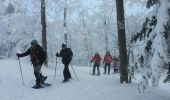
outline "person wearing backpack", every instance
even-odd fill
[[[106,74],[107,68],[108,66],[108,76],[110,73],[110,66],[113,59],[112,56],[109,51],[107,51],[105,57],[104,55],[104,59],[103,63],[105,64],[104,69],[104,74]]]
[[[113,66],[112,64],[113,68],[114,74],[119,72],[118,64],[119,65],[118,63],[119,59],[115,56],[113,56],[112,60],[113,58]]]
[[[59,54],[57,51],[56,56],[58,57],[62,57],[62,63],[64,64],[64,68],[63,73],[64,78],[63,82],[67,82],[71,77],[71,74],[69,70],[69,65],[72,60],[73,53],[71,49],[72,48],[66,48],[68,47],[64,44],[62,44],[62,49],[61,49]]]
[[[95,70],[97,66],[97,75],[100,75],[100,71],[99,67],[100,67],[101,58],[98,52],[97,51],[91,61],[92,62],[94,62],[93,71],[93,73],[91,74],[95,75]]]
[[[47,76],[43,76],[41,72],[41,68],[43,64],[47,57],[47,55],[45,51],[43,49],[38,43],[37,40],[32,40],[31,42],[31,46],[26,52],[21,54],[18,53],[16,54],[19,60],[20,57],[22,57],[30,55],[31,61],[33,65],[34,73],[36,80],[36,84],[32,87],[36,88],[40,88],[43,83],[44,85],[44,83],[47,78]]]

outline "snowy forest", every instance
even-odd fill
[[[70,100],[76,99],[85,100],[104,100],[104,97],[110,95],[102,91],[99,94],[95,93],[96,97],[92,95],[86,94],[90,86],[87,81],[97,80],[96,81],[100,82],[100,79],[96,80],[93,76],[91,79],[86,78],[89,76],[83,74],[91,74],[94,66],[92,62],[94,60],[93,56],[97,53],[101,56],[100,71],[101,81],[107,80],[108,83],[116,77],[117,79],[117,83],[115,83],[119,90],[124,87],[127,93],[131,88],[140,93],[145,90],[150,92],[142,95],[131,95],[136,92],[131,92],[129,99],[126,98],[127,94],[120,98],[123,93],[122,91],[116,98],[119,100],[127,99],[128,100],[136,100],[137,98],[140,100],[146,100],[145,96],[150,100],[169,100],[170,86],[170,10],[170,0],[0,0],[0,61],[3,66],[0,70],[0,85],[3,84],[3,78],[12,76],[5,73],[6,67],[10,69],[10,60],[13,66],[19,66],[16,54],[25,52],[31,45],[31,40],[37,40],[39,45],[41,45],[47,54],[47,58],[43,68],[49,76],[47,81],[51,79],[52,87],[54,86],[57,90],[56,82],[50,76],[55,71],[55,77],[56,75],[56,66],[62,66],[62,60],[56,57],[60,51],[63,43],[68,47],[72,49],[73,55],[69,69],[73,70],[72,77],[76,76],[75,80],[80,81],[80,83],[72,84],[72,88],[66,83],[67,87],[61,86],[59,88],[60,90],[69,88],[71,90],[75,85],[77,91],[73,91],[79,94],[78,99],[76,94],[72,95]],[[104,59],[107,52],[109,52],[113,57],[117,57],[118,61],[118,74],[112,74],[108,77],[102,76],[103,73]],[[19,95],[20,91],[29,92],[33,90],[26,91],[26,89],[21,89],[15,94],[9,93],[16,98],[11,100],[33,100],[36,98],[26,98],[30,96],[25,94]],[[50,89],[51,94],[43,100],[53,100],[57,99],[62,100],[66,100],[70,97],[65,98],[64,96],[55,98],[52,94],[55,94]],[[25,59],[21,58],[21,63],[19,59],[20,66],[23,65],[30,67],[30,57],[26,57]],[[31,84],[28,79],[30,78],[26,71],[24,75],[24,71],[27,67],[22,66],[23,75],[28,86]],[[15,85],[20,83],[21,79],[18,73],[13,76],[17,76]],[[57,69],[58,74],[62,79],[62,73],[63,67]],[[1,95],[2,91],[0,94],[3,98],[3,100],[8,100],[12,98]],[[81,86],[88,88],[82,93],[78,93],[78,91],[83,91]],[[113,100],[114,95],[105,99],[106,100]],[[158,87],[161,91],[156,93],[155,91]],[[84,99],[80,98],[84,92],[85,94]],[[124,82],[129,84],[121,87]],[[64,90],[58,95],[64,94]],[[8,73],[13,72],[11,68]],[[165,90],[166,88],[166,93],[160,92]],[[7,80],[9,81],[8,85],[13,81]],[[41,97],[37,97],[37,100],[41,99]],[[114,92],[117,90],[110,90],[110,91]],[[65,93],[68,95],[71,91]],[[7,89],[4,93],[8,93]],[[44,94],[42,90],[40,94]],[[80,76],[84,77],[81,80]],[[104,86],[103,81],[101,86]],[[108,88],[112,87],[106,86]]]

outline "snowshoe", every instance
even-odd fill
[[[43,83],[42,85],[43,87],[52,86],[52,84],[48,83]]]
[[[44,87],[40,85],[42,84],[37,84],[32,87],[32,88],[37,89],[42,88]]]
[[[42,83],[44,84],[39,85],[41,84],[37,85],[37,84],[32,87],[32,88],[37,89],[44,88],[50,86],[52,86],[52,84],[48,83]]]

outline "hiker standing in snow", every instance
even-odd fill
[[[63,82],[67,82],[69,78],[70,80],[71,76],[69,69],[69,65],[72,59],[73,53],[71,49],[70,48],[66,48],[68,47],[64,44],[62,44],[62,48],[59,54],[57,51],[56,56],[58,57],[62,57],[62,63],[64,64],[64,68],[63,73],[64,78]]]
[[[18,53],[16,54],[18,58],[30,55],[31,61],[33,65],[34,73],[36,80],[36,85],[32,87],[38,88],[41,87],[41,86],[45,81],[47,78],[47,76],[43,76],[41,72],[41,69],[42,65],[46,59],[47,56],[45,51],[43,49],[38,43],[37,40],[32,40],[31,42],[31,46],[25,53],[19,54]]]
[[[94,62],[93,71],[93,76],[95,73],[96,66],[97,68],[97,75],[100,75],[100,71],[99,67],[100,67],[101,58],[98,52],[97,51],[91,61],[92,62]]]
[[[113,61],[113,66],[112,64],[114,72],[114,73],[118,73],[118,69],[119,71],[118,66],[118,61],[119,61],[117,57],[115,56],[114,55],[112,59]]]
[[[104,55],[104,59],[103,63],[105,64],[104,69],[104,74],[106,74],[106,71],[108,67],[108,74],[110,74],[110,65],[112,61],[112,56],[109,51],[107,51],[105,57]]]

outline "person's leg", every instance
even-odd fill
[[[108,74],[110,74],[110,64],[107,64],[108,68]]]
[[[65,68],[66,72],[66,79],[70,79],[71,77],[71,75],[69,69],[69,64],[66,64],[66,70]]]
[[[114,73],[117,73],[118,71],[118,70],[116,65],[112,67],[114,68]]]
[[[106,74],[106,72],[107,64],[105,62],[104,69],[104,74]]]
[[[100,64],[97,64],[97,72],[98,70],[97,75],[100,75],[100,71],[99,66],[100,68]]]
[[[67,64],[64,64],[64,68],[63,72],[64,80],[67,80]]]
[[[41,83],[44,84],[45,80],[46,82],[47,76],[42,75],[42,73],[40,73]]]
[[[41,77],[40,76],[41,66],[39,65],[35,66],[33,66],[34,70],[34,74],[36,79],[36,85],[41,85]]]
[[[93,76],[95,74],[96,64],[96,62],[93,67]]]

